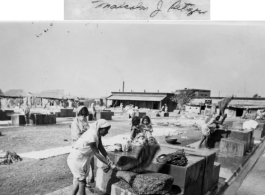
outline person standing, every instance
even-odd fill
[[[89,125],[87,119],[88,113],[88,109],[84,106],[79,106],[77,109],[77,115],[73,121],[71,125],[71,130],[72,146],[78,140],[81,135],[89,129]]]
[[[29,125],[30,111],[30,105],[29,107],[26,103],[23,107],[23,109],[25,120],[26,126]]]
[[[108,156],[108,155],[102,144],[101,137],[107,135],[109,130],[111,126],[107,121],[103,119],[99,119],[91,125],[89,130],[82,134],[80,138],[76,141],[67,159],[67,163],[73,175],[73,188],[72,195],[76,195],[79,192],[80,195],[86,195],[85,189],[86,183],[86,179],[89,173],[89,167],[91,159],[94,155],[99,160],[110,167],[108,168],[120,170],[122,169],[116,166],[115,166]]]

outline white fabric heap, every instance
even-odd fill
[[[249,121],[245,121],[243,124],[243,129],[251,130],[252,129],[256,129],[258,125],[258,123],[254,120],[247,120]]]

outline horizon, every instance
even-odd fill
[[[211,90],[211,96],[217,97],[233,95],[240,97],[252,97],[256,94],[264,96],[265,90],[259,86],[262,81],[264,68],[263,64],[265,47],[265,37],[264,33],[265,27],[265,22],[215,22],[211,21],[193,22],[168,22],[164,24],[159,22],[113,22],[109,23],[85,21],[72,22],[1,22],[0,41],[1,64],[0,83],[0,88],[4,93],[11,89],[21,89],[33,93],[38,93],[42,91],[60,89],[64,90],[66,94],[85,97],[108,97],[114,92],[122,91],[123,80],[125,84],[125,92],[135,91],[140,92],[149,92],[165,91],[171,93],[179,89],[190,88]]]

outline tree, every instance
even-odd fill
[[[252,97],[254,98],[258,98],[258,94],[256,94]]]
[[[183,106],[189,103],[194,99],[196,95],[195,96],[195,91],[190,89],[185,89],[180,91],[176,91],[174,96],[171,99],[171,101],[176,102],[178,107],[179,108],[183,108]]]

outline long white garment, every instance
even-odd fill
[[[91,125],[89,130],[82,134],[80,138],[76,141],[72,149],[72,150],[67,159],[67,162],[70,169],[75,178],[79,180],[84,180],[89,174],[90,165],[90,161],[93,156],[93,152],[91,148],[90,147],[90,143],[94,143],[95,142],[98,148],[99,139],[98,134],[99,127],[100,128],[102,128],[110,126],[108,122],[104,119],[100,119],[92,124]]]

